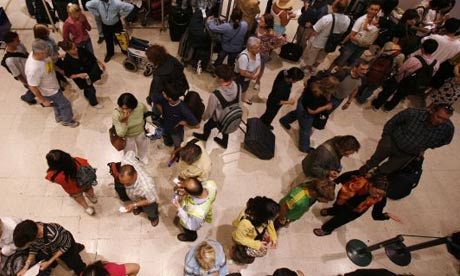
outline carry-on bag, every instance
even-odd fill
[[[181,38],[183,34],[186,30],[189,24],[191,17],[191,11],[189,10],[184,10],[176,6],[171,6],[171,8],[168,19],[169,28],[169,32],[171,41],[178,42]]]
[[[290,42],[282,46],[280,52],[279,56],[284,59],[296,62],[299,61],[300,57],[302,56],[303,50],[302,46],[297,43],[293,43],[296,38],[296,36],[294,36],[293,40]]]
[[[275,136],[267,125],[266,125],[258,118],[248,118],[246,125],[246,130],[244,140],[244,148],[256,156],[260,159],[264,160],[268,160],[274,157],[275,147]]]

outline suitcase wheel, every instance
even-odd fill
[[[135,61],[129,58],[127,58],[123,61],[123,65],[126,70],[132,72],[137,72],[138,68],[137,64],[134,62]]]

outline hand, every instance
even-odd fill
[[[293,99],[289,99],[287,102],[287,104],[292,105],[293,105],[297,102]]]
[[[403,223],[400,218],[390,213],[386,213],[386,215],[388,218],[393,220],[399,223],[403,224]]]
[[[172,204],[178,209],[181,207],[179,203],[179,199],[177,200],[172,200]]]
[[[24,276],[26,273],[28,269],[26,269],[25,267],[19,271],[16,275],[17,276]]]
[[[99,63],[99,66],[102,71],[105,71],[106,70],[106,66],[102,63]]]
[[[123,123],[127,122],[128,119],[130,115],[130,112],[128,111],[124,112],[126,111],[123,111],[121,116],[120,117],[119,121]]]
[[[51,262],[47,261],[45,261],[40,264],[40,269],[41,271],[46,270],[49,266],[50,264],[51,266]]]
[[[334,170],[331,170],[329,173],[329,177],[333,179],[337,178],[339,174],[339,172]]]
[[[328,103],[325,107],[325,110],[332,110],[333,109],[333,105],[329,103],[329,105]]]
[[[272,241],[270,245],[270,248],[273,249],[277,249],[277,245],[278,245],[277,241]]]
[[[186,126],[187,125],[186,121],[181,121],[174,127],[176,128],[180,126]]]
[[[41,103],[43,106],[47,107],[51,107],[52,105],[52,103],[46,99],[44,99]]]
[[[132,212],[133,211],[135,207],[134,204],[127,204],[125,205],[126,211],[127,212]]]
[[[78,78],[80,78],[85,79],[89,77],[90,76],[86,73],[80,73],[79,75],[78,73]]]
[[[346,102],[346,103],[342,105],[342,110],[345,110],[349,108],[350,104],[350,102]]]

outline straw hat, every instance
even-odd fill
[[[292,9],[293,5],[292,7],[292,0],[278,0],[276,3],[277,6],[281,9]]]

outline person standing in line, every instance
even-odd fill
[[[260,118],[263,123],[273,129],[273,127],[271,124],[278,112],[283,105],[292,105],[296,102],[294,100],[289,98],[291,93],[291,89],[293,84],[303,79],[304,75],[303,71],[297,67],[292,67],[287,70],[281,70],[278,74],[274,81],[273,85],[266,104],[266,109],[264,113]]]
[[[223,247],[220,243],[212,239],[208,239],[191,248],[188,252],[185,258],[185,262],[184,275],[187,276],[207,275],[212,276],[225,276],[228,274],[228,270],[226,258]]]
[[[170,163],[177,161],[177,170],[179,179],[186,179],[192,177],[196,177],[199,181],[204,181],[208,180],[212,165],[212,162],[210,157],[206,151],[204,143],[193,137],[189,137],[182,142],[181,147],[178,148],[171,153],[171,158]]]
[[[272,5],[271,12],[271,13],[274,17],[274,28],[275,32],[281,35],[284,35],[286,31],[286,26],[289,24],[290,20],[296,17],[296,14],[291,10],[293,9],[292,2],[291,0],[278,0]]]
[[[296,40],[299,45],[305,50],[306,44],[306,38],[310,36],[313,31],[313,27],[319,19],[328,14],[328,0],[303,0],[304,5],[301,9],[301,14],[298,19],[298,27],[296,33]]]
[[[240,85],[242,94],[242,101],[249,105],[252,105],[252,99],[246,93],[249,87],[251,80],[256,81],[259,76],[261,68],[261,56],[260,58],[261,40],[256,37],[250,37],[247,42],[247,48],[240,53],[237,63],[234,70],[237,75],[235,82]]]
[[[78,47],[84,48],[93,54],[94,52],[91,40],[88,32],[92,29],[86,17],[82,12],[80,6],[76,4],[69,4],[67,7],[67,11],[69,15],[63,26],[63,39],[65,40],[74,42]]]
[[[30,105],[36,104],[35,95],[31,91],[28,86],[25,70],[26,61],[29,55],[27,50],[24,45],[20,42],[19,35],[15,32],[7,32],[3,39],[7,46],[6,45],[5,53],[2,60],[2,64],[13,77],[17,80],[22,83],[27,90],[25,94],[19,98]]]
[[[76,127],[80,124],[73,119],[73,115],[71,103],[68,100],[63,94],[59,86],[54,69],[54,65],[53,62],[49,56],[50,50],[48,43],[42,40],[35,40],[32,45],[32,54],[30,54],[26,62],[25,69],[26,77],[30,90],[35,94],[36,98],[42,105],[47,107],[52,106],[54,110],[56,123],[61,123],[63,126]]]
[[[134,95],[128,92],[120,95],[117,101],[118,108],[115,109],[112,114],[112,122],[118,136],[126,138],[126,146],[124,150],[124,154],[132,150],[146,165],[148,162],[148,141],[145,135],[145,129],[144,131],[145,124],[144,115],[148,110],[145,104],[139,103]]]
[[[93,14],[101,19],[102,25],[102,29],[104,37],[106,44],[106,55],[103,62],[108,63],[114,54],[115,33],[122,32],[123,30],[123,26],[121,21],[121,17],[125,17],[129,15],[134,8],[132,4],[124,2],[120,0],[92,0],[86,3],[86,8]]]
[[[242,20],[248,23],[248,28],[246,36],[248,37],[253,34],[257,25],[256,18],[260,13],[259,2],[258,0],[237,0],[236,3],[236,8],[240,9],[243,15]]]
[[[87,186],[82,186],[78,185],[77,176],[78,172],[80,171],[82,166],[90,166],[87,160],[79,157],[73,157],[61,150],[51,150],[46,156],[48,167],[47,174],[45,178],[51,182],[61,185],[65,192],[84,208],[86,213],[89,215],[94,215],[95,211],[93,207],[88,205],[83,195],[85,195],[91,203],[95,204],[98,201],[93,188],[91,185]]]

